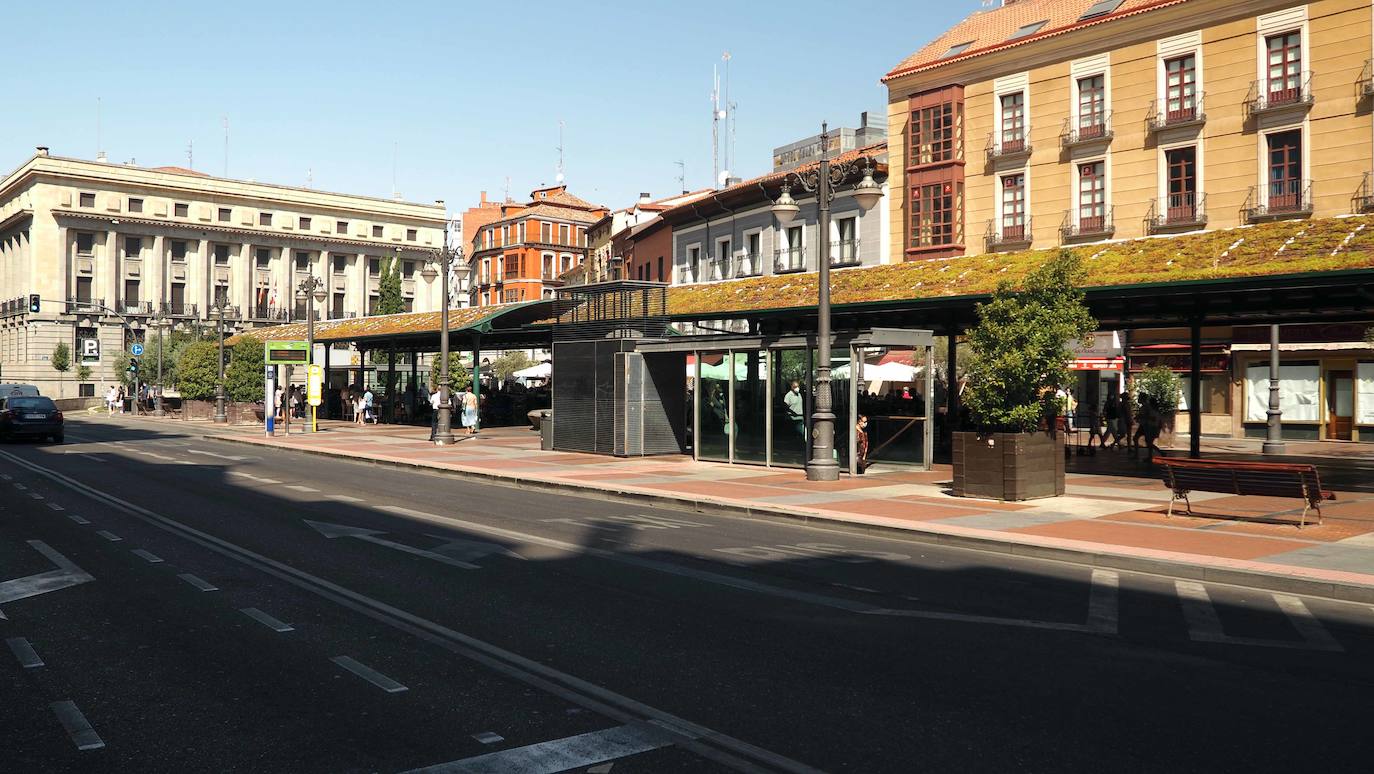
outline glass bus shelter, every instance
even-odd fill
[[[817,355],[814,336],[721,335],[683,337],[639,344],[636,349],[647,357],[679,354],[687,373],[690,444],[695,460],[801,468],[810,456],[811,420],[816,394]],[[836,417],[835,455],[843,471],[858,473],[859,460],[855,440],[859,415],[867,416],[868,467],[887,464],[930,468],[933,444],[933,343],[931,331],[877,328],[834,334],[831,346],[832,410]]]

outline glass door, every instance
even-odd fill
[[[1328,417],[1326,439],[1331,440],[1352,440],[1354,405],[1354,385],[1353,372],[1347,370],[1327,372],[1327,401]]]
[[[803,349],[775,349],[770,352],[769,364],[769,380],[771,384],[771,453],[770,464],[777,466],[801,467],[805,464],[808,445],[808,422],[812,407],[812,395],[809,386],[810,359],[808,351]]]
[[[732,424],[733,458],[734,462],[767,463],[768,427],[767,398],[768,380],[767,351],[749,350],[733,352],[733,380]]]
[[[885,348],[870,347],[857,349],[857,424],[864,425],[862,434],[855,427],[856,472],[864,461],[869,466],[884,463],[925,466],[926,460],[926,426],[929,416],[930,402],[926,393],[928,368],[925,349]]]
[[[732,430],[730,418],[730,353],[726,351],[700,352],[697,359],[697,434],[695,440],[698,459],[730,462],[730,437]]]

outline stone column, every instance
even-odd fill
[[[163,302],[167,301],[166,245],[167,241],[164,235],[159,234],[153,238],[152,254],[149,260],[144,261],[141,285],[144,289],[144,301],[151,303],[155,314],[159,311]]]
[[[201,313],[205,319],[209,319],[211,304],[213,300],[214,272],[214,263],[210,251],[209,239],[202,239],[198,241],[197,254],[197,260],[200,261],[202,282],[203,286],[198,296],[201,300]]]
[[[244,311],[245,319],[252,317],[257,306],[257,295],[254,247],[250,242],[245,241],[240,245],[239,254],[239,275],[242,279],[242,288],[239,294]]]
[[[97,298],[105,298],[104,304],[113,308],[118,306],[116,299],[120,291],[118,286],[119,268],[119,255],[118,232],[110,228],[107,232],[105,250],[103,255],[104,263],[97,262],[94,267],[93,296]]]

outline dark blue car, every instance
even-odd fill
[[[10,441],[22,437],[50,437],[55,443],[63,443],[64,425],[63,415],[50,398],[42,396],[9,396],[0,398],[0,440]]]

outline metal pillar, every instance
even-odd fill
[[[323,349],[322,398],[322,404],[325,410],[324,415],[326,419],[330,418],[328,395],[328,390],[330,382],[331,362],[331,346],[327,343]]]
[[[313,273],[309,280],[302,287],[307,310],[307,369],[306,374],[307,392],[302,396],[303,402],[308,402],[308,386],[310,370],[310,366],[314,365],[313,361],[314,353],[314,341],[313,330],[314,324]],[[307,426],[307,432],[312,433],[318,431],[315,419],[316,408],[309,405],[310,421]]]
[[[1189,395],[1190,443],[1189,454],[1190,458],[1199,458],[1201,453],[1201,342],[1201,323],[1194,321],[1191,326],[1191,349]]]
[[[158,366],[157,389],[155,397],[155,407],[154,416],[160,417],[165,416],[163,401],[163,342],[165,327],[163,321],[159,318],[158,325]]]
[[[1282,438],[1282,413],[1280,405],[1280,326],[1273,323],[1270,327],[1270,378],[1266,439],[1262,447],[1262,453],[1268,455],[1280,455],[1285,453],[1285,445]]]
[[[472,376],[472,388],[477,404],[477,414],[473,428],[474,434],[480,429],[481,407],[481,386],[480,382],[481,374],[480,355],[481,351],[480,340],[480,335],[474,333],[472,339],[472,355],[473,359]]]
[[[946,380],[947,384],[946,407],[946,428],[949,435],[949,439],[952,445],[952,434],[958,429],[959,419],[959,396],[957,380],[957,339],[958,331],[957,326],[951,323],[947,330],[947,369]]]
[[[413,349],[408,355],[410,362],[409,404],[408,409],[410,420],[413,423],[417,414],[418,378],[418,371],[417,354]]]
[[[838,481],[840,471],[834,449],[834,432],[835,418],[832,408],[831,374],[830,263],[830,201],[831,195],[830,164],[823,141],[819,165],[817,193],[819,242],[818,260],[817,350],[816,397],[812,421],[812,455],[806,465],[807,481]],[[821,138],[827,137],[827,124],[822,122]]]
[[[389,342],[388,351],[387,415],[389,424],[395,424],[397,398],[396,391],[396,352],[395,341],[393,340]]]
[[[224,321],[223,317],[224,309],[220,304],[217,308],[218,317],[217,322],[218,348],[218,381],[216,387],[216,407],[213,422],[221,424],[227,423],[224,365],[224,337],[223,333]]]

